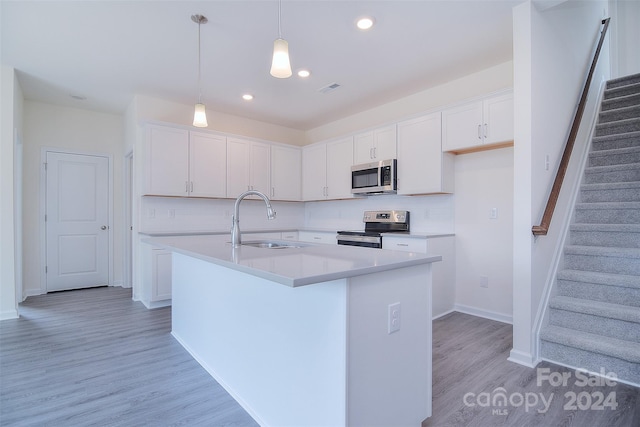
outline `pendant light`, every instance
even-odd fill
[[[205,24],[209,21],[205,16],[197,14],[191,16],[191,20],[198,24],[198,89],[199,93],[198,98],[198,103],[195,104],[193,126],[198,127],[207,127],[208,125],[206,115],[205,106],[202,102],[201,75],[201,69],[200,32],[200,28],[201,24]]]
[[[281,0],[279,0],[278,11],[278,37],[274,42],[273,58],[270,73],[273,77],[280,78],[287,78],[291,76],[292,72],[290,64],[288,49],[288,42],[282,38],[281,25]]]

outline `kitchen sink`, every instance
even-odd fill
[[[272,241],[261,240],[259,241],[248,241],[240,243],[243,246],[251,246],[261,248],[277,249],[294,248],[299,248],[303,247],[308,246],[299,242],[294,242]]]

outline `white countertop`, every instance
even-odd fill
[[[204,230],[191,230],[189,231],[149,231],[139,232],[140,236],[154,237],[177,236],[210,235],[229,235],[229,230],[220,231]],[[383,231],[382,236],[398,237],[423,238],[421,239],[456,236],[454,233],[430,232],[391,233],[384,233]],[[243,235],[248,234],[250,239],[252,233],[291,232],[305,231],[327,233],[338,233],[334,230],[313,228],[302,228],[300,229],[264,229],[242,230]]]
[[[297,248],[270,249],[247,246],[233,248],[230,242],[230,234],[224,235],[188,235],[144,238],[142,242],[233,269],[289,286],[294,287],[356,276],[439,261],[443,257],[416,253],[347,246],[284,241],[286,243],[299,243],[304,246]],[[245,237],[244,241],[253,240]]]

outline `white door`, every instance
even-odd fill
[[[83,155],[53,152],[47,152],[46,193],[46,286],[47,292],[105,285],[108,285],[109,247],[109,215],[108,211],[109,199],[109,158],[101,156]]]

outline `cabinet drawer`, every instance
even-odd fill
[[[382,248],[384,249],[408,252],[427,253],[427,239],[409,238],[403,238],[391,237],[383,236],[382,241]]]
[[[336,233],[328,232],[320,232],[298,231],[299,241],[314,243],[333,244],[337,244]]]

